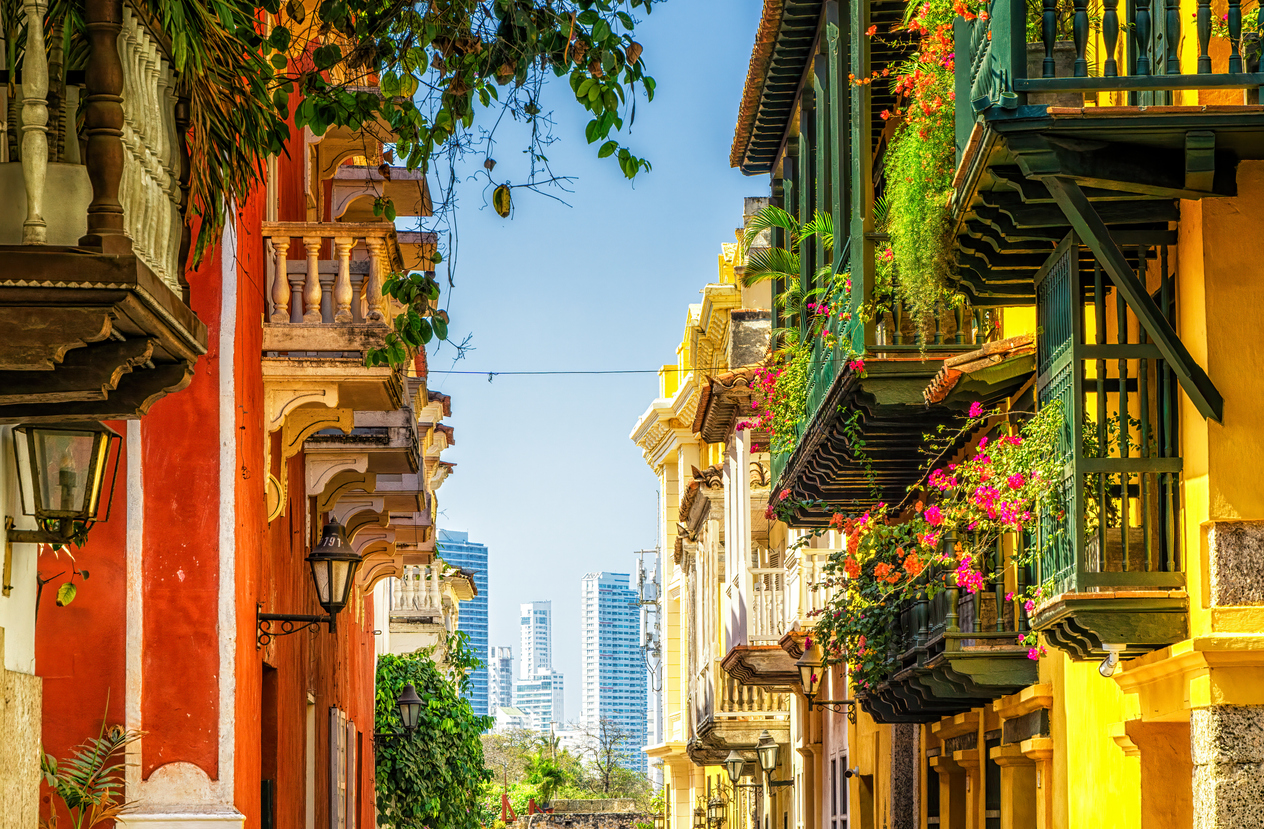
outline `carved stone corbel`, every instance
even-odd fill
[[[376,488],[376,474],[348,468],[338,472],[328,479],[322,491],[316,494],[317,500],[317,513],[331,511],[341,498],[349,496],[361,498],[373,493]]]
[[[281,473],[279,478],[269,473],[265,482],[269,522],[283,514],[286,501],[288,477],[285,472],[288,460],[300,452],[305,440],[323,429],[337,428],[346,433],[350,433],[354,426],[354,413],[353,409],[306,407],[291,410],[287,415],[283,415],[280,466]]]
[[[333,408],[338,406],[338,387],[336,382],[315,381],[281,382],[266,381],[265,386],[265,412],[267,432],[271,433],[281,429],[287,417],[299,407],[317,405]]]
[[[339,473],[351,471],[362,473],[367,472],[368,460],[368,453],[347,453],[310,456],[306,457],[305,476],[306,495],[310,497],[322,497],[326,492],[326,488]]]

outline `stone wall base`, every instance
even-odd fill
[[[1191,712],[1191,751],[1193,766],[1193,812],[1195,829],[1253,829],[1264,826],[1264,706],[1216,706]]]

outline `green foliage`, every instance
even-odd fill
[[[840,588],[826,601],[812,634],[833,662],[847,662],[851,681],[862,694],[885,679],[897,665],[901,608],[923,596],[929,598],[950,585],[972,593],[983,589],[987,577],[1001,578],[999,571],[984,572],[1002,536],[1033,531],[1041,511],[1061,510],[1053,484],[1061,473],[1061,459],[1057,449],[1064,421],[1060,407],[1050,404],[1009,433],[980,438],[975,454],[961,463],[938,466],[965,436],[987,427],[995,417],[1014,417],[974,408],[961,429],[942,429],[926,438],[932,454],[921,482],[910,489],[906,502],[891,508],[881,503],[855,517],[836,514],[830,523],[846,538],[845,549],[830,556],[825,583]],[[1012,551],[1007,566],[1025,566],[1038,555],[1037,544]],[[909,502],[922,493],[934,503]],[[951,536],[954,544],[940,544]]]
[[[447,340],[449,319],[446,311],[436,309],[435,304],[440,295],[439,285],[432,273],[401,272],[392,274],[383,283],[383,295],[391,297],[402,306],[402,311],[396,315],[382,347],[368,349],[365,356],[366,366],[384,365],[402,366],[410,355],[436,338]]]
[[[404,684],[412,684],[424,703],[415,733],[386,741],[377,748],[376,782],[379,825],[408,829],[479,829],[479,790],[492,775],[484,766],[481,733],[492,726],[492,718],[475,715],[467,699],[460,697],[468,688],[470,670],[478,664],[465,634],[457,633],[449,636],[447,655],[449,669],[445,672],[435,665],[430,652],[379,656],[377,671],[375,729],[378,733],[402,732],[396,700]]]
[[[124,814],[130,806],[124,799],[124,753],[127,746],[141,738],[141,732],[127,730],[120,726],[106,727],[104,720],[99,735],[79,745],[70,758],[59,761],[50,754],[45,754],[41,764],[42,779],[65,807],[75,829],[89,829]],[[58,819],[56,810],[50,806],[50,812],[39,821],[44,829],[56,829]]]
[[[561,766],[541,750],[529,760],[526,769],[526,781],[535,786],[539,794],[539,799],[541,803],[551,802],[553,796],[564,783],[565,779]]]

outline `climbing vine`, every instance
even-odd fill
[[[375,732],[388,735],[402,732],[396,701],[405,684],[412,684],[424,703],[415,733],[383,741],[376,749],[376,788],[379,825],[405,829],[479,829],[479,794],[483,783],[491,779],[491,772],[484,768],[481,733],[492,726],[492,718],[475,714],[469,701],[470,672],[480,664],[464,632],[455,632],[447,637],[446,670],[435,664],[431,649],[408,654],[379,656],[376,683]]]

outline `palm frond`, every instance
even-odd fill
[[[800,232],[799,223],[791,215],[781,208],[774,205],[770,205],[761,209],[749,219],[743,236],[742,249],[744,254],[749,251],[759,235],[765,231],[777,228],[785,230],[792,239],[797,239]]]
[[[782,278],[789,282],[798,282],[800,274],[800,261],[797,252],[782,248],[770,247],[753,249],[748,256],[743,277],[744,286],[749,287],[769,279]]]
[[[886,193],[875,200],[873,206],[874,227],[880,230],[885,229],[890,208],[890,203]]]
[[[833,252],[835,240],[833,218],[831,213],[817,210],[810,221],[802,226],[797,242],[801,242],[813,237],[819,240],[825,249],[829,252]]]

